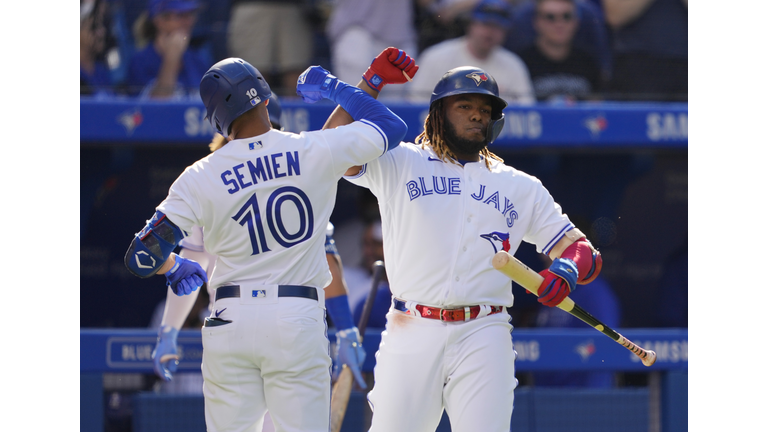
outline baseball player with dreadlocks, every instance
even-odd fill
[[[543,273],[540,302],[554,307],[580,284],[588,283],[600,272],[601,256],[573,224],[538,179],[507,165],[487,148],[502,131],[506,102],[500,98],[495,79],[481,69],[469,66],[449,70],[435,85],[424,130],[413,143],[404,143],[377,159],[348,170],[345,179],[370,190],[378,199],[382,220],[384,254],[393,300],[377,355],[374,386],[368,397],[373,412],[371,432],[408,431],[434,431],[445,409],[454,432],[509,431],[516,383],[510,319],[506,308],[514,305],[510,279],[492,267],[492,257],[501,249],[513,254],[522,241],[534,244],[540,253],[548,254],[555,261]],[[402,54],[390,47],[375,59],[358,85],[374,97],[384,84],[403,82],[393,60]],[[346,124],[352,119],[338,106],[324,127],[331,128]]]
[[[213,129],[229,139],[226,145],[190,166],[178,177],[144,228],[134,237],[125,256],[126,267],[139,278],[165,274],[169,288],[177,295],[187,295],[209,281],[205,270],[195,261],[176,255],[173,251],[195,226],[202,227],[207,251],[218,258],[210,280],[215,303],[202,329],[205,415],[209,432],[259,430],[268,409],[277,431],[327,431],[330,426],[331,361],[325,319],[326,302],[323,289],[333,280],[324,252],[324,234],[334,205],[337,182],[348,167],[365,163],[396,147],[407,131],[406,124],[383,105],[359,89],[341,81],[319,66],[309,67],[298,80],[297,93],[309,104],[327,98],[339,104],[356,119],[350,125],[333,130],[293,134],[272,129],[266,105],[272,92],[260,72],[242,59],[228,58],[213,65],[200,82],[200,93]],[[335,324],[355,337],[353,329]]]

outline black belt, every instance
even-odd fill
[[[278,285],[278,297],[298,297],[319,300],[316,287],[294,285]],[[225,298],[240,297],[240,286],[236,285],[219,286],[216,290],[215,299],[217,300]],[[265,290],[254,289],[252,292],[252,297],[266,296]]]

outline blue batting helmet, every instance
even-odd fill
[[[281,112],[282,114],[281,104],[276,94],[272,92],[272,94],[269,98],[269,103],[267,107],[268,112],[273,128],[280,130],[284,130],[281,123]]]
[[[207,111],[206,119],[210,122],[214,130],[225,137],[229,135],[232,122],[237,118],[270,97],[272,93],[268,84],[260,72],[247,62],[239,58],[228,58],[213,65],[204,75],[200,83],[200,95]]]
[[[438,100],[450,96],[462,94],[485,94],[491,96],[492,113],[487,136],[489,144],[495,140],[503,128],[505,119],[503,111],[507,106],[507,102],[499,96],[498,85],[493,77],[480,68],[469,66],[462,66],[447,71],[437,83],[430,98],[430,108]]]

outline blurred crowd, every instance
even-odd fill
[[[381,96],[427,102],[432,86],[447,69],[470,64],[484,69],[496,78],[503,96],[512,104],[598,100],[637,101],[687,101],[688,0],[198,0],[80,0],[81,34],[80,40],[81,94],[95,97],[198,98],[198,85],[203,74],[213,63],[228,57],[242,57],[260,70],[279,96],[294,96],[297,76],[310,65],[321,65],[346,82],[357,85],[360,73],[381,50],[392,45],[406,51],[421,67],[413,83],[385,88]]]

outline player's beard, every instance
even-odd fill
[[[445,124],[445,133],[444,140],[448,148],[456,155],[474,155],[478,153],[487,146],[488,142],[486,138],[483,138],[479,140],[472,140],[460,137],[458,135],[454,127],[450,122],[446,121]],[[485,136],[485,130],[483,132]]]

